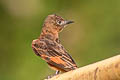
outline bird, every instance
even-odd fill
[[[66,50],[62,44],[61,43],[59,37],[59,33],[69,24],[74,23],[74,21],[68,20],[63,19],[62,17],[55,14],[51,14],[47,16],[43,24],[40,36],[36,39],[32,41],[32,48],[34,52],[37,56],[39,56],[48,64],[50,68],[56,71],[55,75],[57,75],[61,72],[66,72],[77,69],[78,68],[75,62],[68,52]]]

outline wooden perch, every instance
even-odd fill
[[[101,61],[98,62],[93,64],[88,65],[84,67],[79,68],[73,71],[71,71],[55,76],[52,78],[47,80],[120,80],[120,55],[117,55],[117,56]]]

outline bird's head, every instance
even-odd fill
[[[73,21],[65,20],[61,17],[55,14],[51,14],[53,15],[48,15],[46,19],[45,18],[44,27],[49,28],[52,30],[54,30],[58,32],[62,31],[63,28],[67,25],[71,23],[73,23]]]

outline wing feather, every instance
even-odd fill
[[[63,69],[69,71],[67,70],[72,70],[77,68],[76,63],[75,62],[69,54],[62,45],[55,42],[49,41],[45,41],[48,47],[48,50],[51,50],[51,53],[49,54],[54,54],[55,55],[54,58],[55,56],[60,58],[60,61],[61,59],[64,63],[65,64],[62,63],[61,65],[59,62],[60,67],[62,64],[64,65]],[[54,60],[53,61],[54,63]],[[56,62],[55,61],[55,63],[56,63]]]
[[[34,40],[32,43],[32,47],[34,51],[36,54],[37,55],[39,56],[43,59],[50,65],[54,66],[64,71],[68,71],[76,69],[77,67],[75,62],[72,58],[67,52],[62,45],[52,41],[48,40],[42,40],[36,39],[38,40]]]

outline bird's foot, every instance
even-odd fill
[[[51,75],[46,78],[49,79],[53,77],[53,75],[52,77]]]
[[[59,74],[61,72],[57,70],[55,74],[53,75],[48,76],[47,79],[49,79]]]

